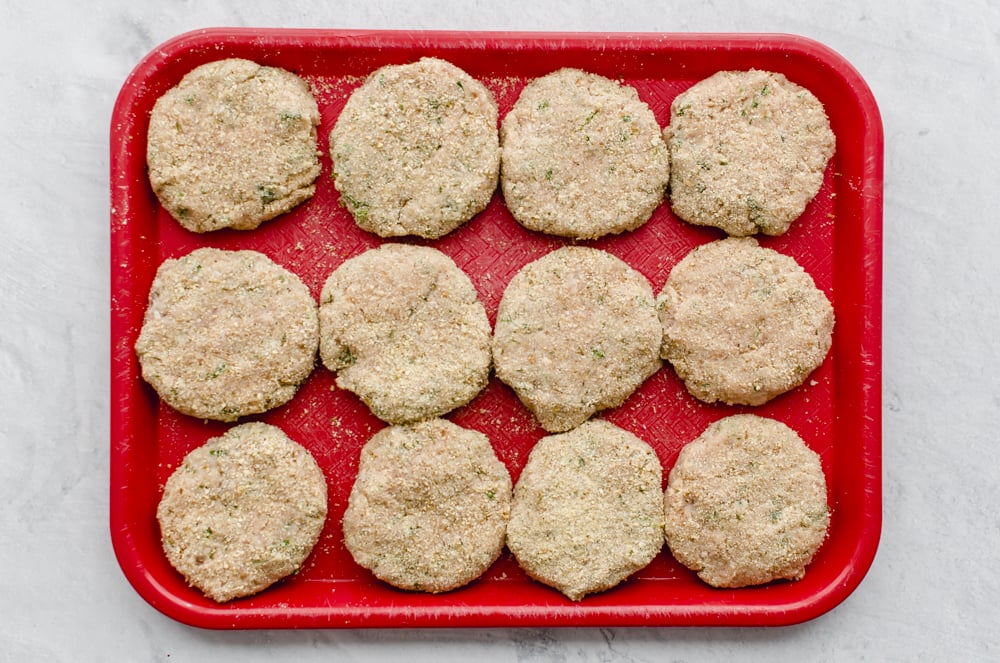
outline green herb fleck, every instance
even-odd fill
[[[765,210],[761,204],[755,200],[754,196],[748,196],[747,198],[748,220],[752,223],[759,226],[761,222],[765,220],[766,216]]]
[[[341,367],[345,367],[353,365],[357,359],[350,348],[344,347],[336,358],[336,364]]]
[[[262,184],[257,186],[257,191],[261,201],[262,207],[263,207],[279,199],[280,195],[278,191],[271,187]]]
[[[426,112],[426,116],[438,124],[442,124],[443,122],[442,105],[447,109],[448,104],[443,104],[438,98],[428,98],[427,103],[429,110]]]
[[[346,194],[342,194],[342,199],[348,209],[359,223],[363,223],[366,221],[368,214],[368,205]]]
[[[592,353],[596,358],[600,358],[601,359],[605,358],[605,355],[602,349],[598,347],[596,347],[592,349]]]

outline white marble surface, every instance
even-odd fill
[[[802,660],[1000,660],[1000,463],[996,462],[1000,424],[1000,373],[998,280],[1000,141],[995,118],[1000,102],[1000,6],[988,0],[874,3],[869,0],[806,3],[769,0],[754,2],[540,2],[536,0],[389,2],[195,2],[107,0],[101,2],[5,3],[0,29],[0,148],[3,238],[0,242],[0,569],[0,661],[402,660],[595,661]],[[131,68],[155,45],[190,28],[223,26],[791,32],[817,39],[843,54],[867,79],[880,105],[885,127],[884,414],[884,523],[881,545],[872,569],[859,588],[835,610],[804,625],[773,629],[430,630],[209,632],[186,627],[158,614],[130,588],[115,563],[108,531],[109,284],[108,123],[115,95]]]

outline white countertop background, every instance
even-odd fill
[[[847,0],[811,4],[784,0],[679,2],[399,1],[194,2],[110,0],[101,2],[5,3],[0,22],[0,225],[0,616],[0,661],[400,661],[702,661],[706,660],[819,661],[1000,660],[1000,373],[998,281],[1000,236],[1000,5],[989,0],[894,2]],[[767,629],[722,628],[252,631],[214,633],[181,625],[153,610],[132,590],[116,564],[108,529],[109,383],[109,122],[115,96],[131,69],[158,44],[187,30],[213,26],[668,32],[786,32],[811,37],[837,50],[862,73],[879,103],[885,127],[883,437],[884,522],[879,552],[867,577],[847,600],[829,613],[802,625]]]

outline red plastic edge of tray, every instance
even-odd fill
[[[883,132],[877,104],[865,82],[852,66],[827,46],[800,36],[777,34],[705,34],[350,31],[338,30],[213,28],[182,34],[157,47],[138,64],[124,84],[115,104],[111,126],[111,384],[110,525],[113,547],[123,573],[137,592],[155,609],[185,624],[213,629],[370,627],[629,626],[710,625],[734,626],[776,626],[802,622],[826,613],[847,598],[864,578],[876,554],[881,528],[881,325]],[[638,606],[605,605],[531,606],[509,605],[443,605],[397,608],[393,606],[331,606],[304,610],[219,608],[207,610],[171,594],[148,572],[129,526],[129,507],[120,492],[133,478],[129,447],[143,442],[127,406],[137,386],[127,377],[134,368],[134,354],[117,346],[130,328],[121,304],[134,297],[127,272],[135,251],[141,250],[122,229],[127,226],[131,204],[130,185],[122,166],[129,137],[127,111],[142,92],[144,78],[154,69],[186,50],[211,44],[263,43],[274,49],[307,41],[323,44],[347,39],[353,43],[371,42],[385,47],[413,45],[415,37],[460,48],[502,46],[542,50],[603,48],[650,52],[664,45],[696,51],[732,48],[791,51],[812,59],[852,91],[864,125],[864,167],[861,196],[864,255],[856,278],[862,282],[863,301],[854,302],[864,317],[859,374],[862,384],[860,410],[847,418],[836,416],[833,425],[861,439],[864,492],[861,498],[864,521],[850,560],[822,590],[799,601],[771,604],[740,602],[738,591],[721,593],[718,604]]]

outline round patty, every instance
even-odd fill
[[[231,428],[225,434],[190,452],[167,480],[157,512],[164,550],[171,564],[196,588],[218,603],[254,594],[298,570],[319,539],[327,514],[327,487],[325,477],[310,453],[274,426],[254,421]]]
[[[460,427],[444,419],[434,419],[407,426],[390,426],[376,433],[362,449],[359,467],[343,520],[344,543],[357,563],[387,583],[400,588],[434,593],[447,591],[465,585],[483,574],[501,553],[510,509],[511,481],[505,466],[499,461],[485,434]]]
[[[729,238],[698,246],[673,268],[659,298],[660,317],[663,327],[662,357],[670,362],[692,395],[707,403],[721,401],[730,404],[759,405],[800,385],[823,361],[831,347],[834,316],[832,305],[807,272],[792,258],[759,245],[754,238]]]
[[[413,235],[435,239],[459,227],[487,206],[496,188],[500,158],[497,128],[498,110],[492,94],[480,83],[454,65],[436,58],[422,58],[417,63],[385,66],[375,71],[349,98],[329,136],[335,183],[341,200],[361,228],[384,237]]]
[[[611,254],[588,247],[562,247],[523,267],[508,284],[499,305],[493,341],[493,356],[497,377],[511,387],[545,430],[552,432],[566,431],[580,424],[597,411],[620,405],[640,384],[661,366],[658,354],[662,336],[651,287],[645,277]]]
[[[358,395],[380,419],[395,424],[411,422],[441,415],[472,400],[487,384],[491,362],[489,320],[469,277],[447,256],[434,248],[387,243],[345,262],[328,277],[321,294],[320,317],[320,355],[325,366],[337,374],[337,385]]]
[[[569,432],[543,437],[533,448],[515,487],[506,543],[521,566],[530,577],[557,589],[574,601],[587,594],[611,588],[648,564],[663,547],[662,470],[658,457],[649,445],[630,433],[602,420],[591,420]]]
[[[233,421],[241,416],[264,412],[288,402],[313,370],[318,342],[317,306],[308,289],[297,276],[258,252],[200,248],[178,259],[167,259],[158,269],[152,285],[144,322],[135,346],[143,376],[167,404],[181,412],[198,418]]]
[[[177,86],[167,91],[153,106],[148,132],[147,157],[150,184],[165,209],[184,227],[197,233],[225,228],[252,229],[310,198],[314,192],[314,182],[320,171],[316,130],[321,116],[307,83],[288,71],[241,59],[229,59],[205,64],[188,73]]]
[[[835,138],[822,105],[812,93],[775,72],[753,71],[721,71],[677,96],[671,105],[671,122],[665,131],[671,155],[670,200],[675,215],[693,224],[715,226],[736,237],[758,233],[782,235],[816,195],[835,147]]]
[[[825,538],[830,518],[824,474],[817,454],[808,448],[795,431],[777,421],[744,413],[725,418],[710,425],[702,435],[682,449],[670,474],[664,500],[666,541],[675,558],[709,584],[718,587],[739,587],[766,583],[776,579],[802,579],[807,566]]]
[[[566,68],[529,82],[504,120],[501,129],[502,155],[501,184],[506,204],[516,220],[529,229],[572,238],[593,238],[634,229],[645,223],[663,200],[669,177],[669,155],[656,119],[634,88],[594,74]]]

